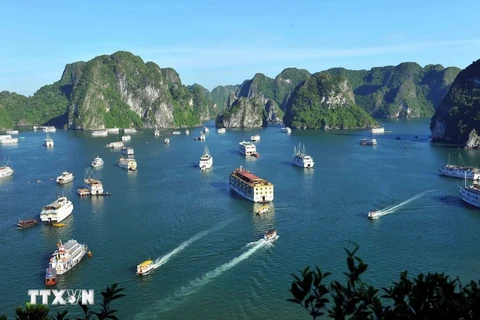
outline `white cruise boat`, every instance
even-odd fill
[[[56,128],[53,126],[45,126],[43,129],[44,132],[56,132]]]
[[[212,167],[213,163],[213,158],[209,152],[208,147],[206,146],[203,154],[200,158],[199,166],[201,170],[202,171],[203,171]]]
[[[2,178],[10,176],[14,173],[14,169],[6,163],[5,164],[0,166],[0,178]]]
[[[19,131],[17,130],[7,130],[6,133],[11,135],[15,135],[19,134]]]
[[[181,131],[173,131],[172,134],[176,135],[180,135],[181,133]]]
[[[190,133],[190,132],[187,128],[185,131],[185,135],[189,135]]]
[[[152,272],[155,268],[154,262],[151,260],[147,260],[141,263],[142,264],[137,265],[137,270],[136,274],[139,275],[146,275]]]
[[[165,144],[169,144],[170,141],[169,138],[165,138],[164,141]]]
[[[91,166],[95,168],[100,167],[104,165],[104,162],[102,158],[98,156],[97,157],[96,156],[92,162],[91,161]]]
[[[449,164],[446,165],[446,166],[440,169],[439,170],[441,175],[443,175],[449,177],[459,178],[463,179],[465,178],[469,180],[480,180],[480,169],[473,167],[465,166],[461,166]]]
[[[384,127],[379,127],[377,128],[372,128],[371,131],[373,134],[378,134],[383,133],[385,132]]]
[[[274,188],[273,184],[254,175],[241,167],[236,169],[230,174],[229,180],[229,184],[231,189],[240,195],[253,202],[265,203],[273,201],[274,197]]]
[[[252,135],[250,140],[255,142],[260,141],[260,135]]]
[[[48,147],[52,147],[54,146],[54,142],[52,138],[50,137],[48,133],[47,134],[46,138],[44,142],[44,146]]]
[[[84,183],[84,188],[88,190],[89,194],[94,195],[100,195],[104,194],[104,190],[102,182],[95,177],[92,170],[91,170],[87,167],[85,172]]]
[[[105,130],[109,133],[119,133],[120,129],[115,127],[113,128],[108,128]]]
[[[18,138],[8,138],[4,139],[0,139],[0,144],[11,145],[18,144]]]
[[[299,142],[298,151],[294,145],[294,150],[292,159],[292,163],[297,166],[305,168],[313,168],[314,164],[313,158],[305,153],[305,146],[301,147],[300,143]]]
[[[218,130],[217,128],[217,133],[225,133],[226,132],[226,128],[219,128]]]
[[[203,130],[203,134],[204,132],[205,134],[209,133],[209,129],[205,126],[204,126]]]
[[[251,142],[249,142],[243,141],[239,143],[239,150],[241,154],[248,156],[254,156],[258,155],[255,144],[254,144]]]
[[[137,133],[137,130],[134,128],[125,128],[124,131],[125,134],[136,133]]]
[[[96,137],[101,136],[108,136],[108,131],[106,130],[96,130],[98,131],[93,131],[92,130],[91,135]]]
[[[111,148],[116,149],[124,147],[124,143],[121,141],[117,141],[119,142],[113,142],[106,144],[106,146],[107,148]]]
[[[368,213],[367,217],[372,220],[378,219],[381,215],[382,214],[378,211],[372,211],[368,212]]]
[[[73,181],[74,177],[73,173],[71,172],[64,171],[61,175],[56,178],[56,182],[59,184],[65,184],[70,182]]]
[[[41,221],[45,223],[58,223],[62,221],[66,218],[72,213],[73,209],[73,203],[65,197],[59,197],[58,199],[51,203],[43,207],[40,216]]]
[[[79,244],[76,240],[71,240],[67,241],[64,245],[61,241],[57,244],[57,250],[53,253],[49,263],[49,268],[50,268],[56,271],[56,274],[60,275],[65,273],[71,269],[80,262],[87,252],[89,248],[84,244]]]
[[[121,153],[124,155],[133,155],[134,153],[134,149],[131,147],[124,147],[121,149]]]
[[[281,132],[287,133],[291,133],[291,128],[285,126],[281,128]]]
[[[129,141],[131,140],[131,136],[129,135],[123,135],[122,138],[123,143],[124,142]]]
[[[480,185],[474,183],[469,186],[467,186],[466,178],[464,179],[465,183],[464,187],[461,187],[461,189],[459,193],[463,201],[464,201],[474,206],[479,207],[480,207]]]
[[[154,134],[154,136],[160,136],[160,131],[157,129],[155,129]]]
[[[136,171],[137,167],[137,163],[135,159],[124,158],[122,157],[118,160],[117,164],[119,167],[132,171]]]
[[[0,135],[0,141],[6,139],[12,139],[12,135],[8,134],[9,135]]]

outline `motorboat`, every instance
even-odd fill
[[[165,138],[164,141],[165,144],[169,144],[170,141],[169,138]]]
[[[142,264],[137,265],[137,270],[136,274],[139,275],[146,275],[152,272],[155,268],[154,262],[151,260],[147,260],[141,263]]]
[[[273,242],[274,241],[277,239],[278,239],[278,237],[277,233],[275,229],[269,229],[271,230],[267,230],[264,236],[264,239],[267,241]]]
[[[199,166],[201,170],[202,171],[203,171],[212,167],[213,163],[213,158],[209,152],[209,150],[207,146],[205,146],[204,152],[202,156],[200,158]]]
[[[91,166],[95,168],[100,167],[104,165],[104,162],[102,158],[98,156],[97,157],[96,156],[92,162],[91,161]]]
[[[280,131],[284,133],[291,133],[291,128],[285,126],[283,127],[282,127]]]
[[[254,135],[250,137],[252,138],[250,140],[254,142],[260,141],[260,135],[256,134],[258,135]]]
[[[367,216],[368,218],[373,220],[379,218],[380,216],[380,212],[378,211],[370,211]]]
[[[65,184],[70,182],[73,181],[74,177],[74,176],[72,172],[64,171],[61,175],[56,178],[56,182],[59,184]]]

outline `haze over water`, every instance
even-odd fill
[[[103,147],[106,143],[120,140],[121,134],[92,138],[89,132],[60,130],[50,134],[56,143],[53,149],[42,147],[44,132],[20,131],[22,138],[17,146],[0,146],[0,159],[9,158],[16,171],[12,177],[0,180],[0,275],[0,313],[13,314],[15,307],[29,300],[28,289],[44,289],[44,271],[59,239],[66,241],[72,238],[88,245],[94,258],[85,257],[75,268],[59,278],[58,289],[96,289],[96,305],[101,303],[100,291],[115,282],[126,289],[126,297],[113,303],[120,319],[221,319],[233,317],[237,319],[308,319],[308,313],[298,306],[286,301],[290,296],[291,274],[317,264],[323,271],[333,272],[331,279],[343,279],[342,272],[346,270],[344,247],[353,248],[352,241],[360,246],[359,256],[370,265],[363,279],[378,287],[387,287],[407,268],[411,276],[423,272],[444,272],[463,281],[478,279],[480,211],[462,202],[458,194],[462,180],[438,176],[438,169],[445,165],[450,154],[451,161],[480,166],[479,152],[434,146],[429,140],[429,120],[382,121],[388,133],[376,135],[378,146],[359,146],[360,139],[372,136],[368,130],[340,131],[294,131],[290,134],[281,133],[278,127],[247,130],[231,130],[219,135],[211,122],[206,142],[194,141],[201,128],[190,128],[191,135],[171,135],[172,130],[163,130],[160,137],[154,137],[152,131],[138,131],[126,145],[134,148],[138,166],[138,172],[129,172],[116,166],[119,153]],[[229,192],[228,174],[240,165],[274,184],[275,196],[271,212],[257,217],[252,214],[254,204]],[[23,230],[14,229],[18,220],[38,215],[42,207],[63,194],[73,201],[74,209],[64,228],[37,226]],[[105,160],[105,167],[94,170],[111,197],[81,198],[75,192],[82,184],[85,168],[97,154]],[[292,148],[305,143],[306,152],[315,159],[315,169],[309,170],[291,166]],[[261,158],[246,158],[238,153],[238,143],[257,133],[262,137],[256,146]],[[136,265],[150,258],[159,266],[152,274],[142,277],[135,275]],[[206,144],[213,157],[213,168],[202,173],[197,166]],[[74,183],[58,187],[53,179],[64,170],[74,171]],[[272,245],[261,240],[264,231],[274,227],[280,237]],[[387,214],[374,221],[366,219],[367,211],[384,209]],[[78,311],[79,307],[68,306],[69,313]],[[171,144],[162,142],[167,135]]]

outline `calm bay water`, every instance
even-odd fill
[[[388,133],[377,135],[378,147],[361,147],[358,141],[372,135],[367,131],[293,131],[291,135],[280,133],[279,127],[250,130],[231,130],[219,135],[211,122],[206,142],[193,141],[201,129],[190,128],[191,135],[171,135],[171,130],[161,132],[161,137],[154,137],[152,131],[140,131],[126,144],[133,147],[138,164],[138,172],[129,172],[116,166],[119,153],[103,147],[108,142],[120,140],[120,135],[92,138],[89,132],[61,131],[50,133],[56,144],[51,150],[41,146],[45,137],[43,132],[21,131],[20,136],[26,137],[16,146],[0,146],[0,159],[9,158],[16,171],[12,177],[0,180],[0,313],[12,314],[15,307],[29,300],[27,289],[44,289],[44,271],[59,239],[65,241],[72,238],[88,245],[94,258],[86,258],[58,281],[58,289],[96,289],[96,305],[101,301],[100,291],[115,282],[126,289],[127,296],[115,304],[121,319],[300,319],[308,319],[308,314],[299,307],[286,301],[290,296],[291,273],[315,265],[341,279],[346,268],[344,247],[353,248],[350,240],[360,244],[359,255],[370,265],[364,279],[377,286],[388,286],[407,268],[411,275],[421,272],[439,271],[464,280],[479,279],[480,245],[480,211],[463,203],[458,194],[462,180],[440,177],[437,170],[447,163],[449,153],[453,161],[480,166],[479,152],[434,146],[429,141],[429,119],[405,121],[384,121]],[[273,211],[261,216],[252,215],[254,204],[231,193],[228,184],[229,173],[240,165],[275,184]],[[15,230],[17,220],[38,215],[42,207],[64,193],[76,207],[63,229],[40,225],[24,230]],[[94,171],[112,197],[80,198],[75,193],[82,184],[85,168],[97,154],[105,160],[105,166]],[[301,142],[315,161],[315,169],[307,170],[292,166],[290,162],[293,146]],[[261,158],[246,158],[238,153],[238,143],[257,133],[262,136],[256,146]],[[150,257],[162,265],[147,277],[135,276],[136,265]],[[196,166],[206,144],[214,158],[213,168],[203,173]],[[393,212],[372,222],[365,217],[368,211],[402,204]],[[73,171],[76,179],[67,186],[57,186],[54,180],[63,170]],[[260,239],[268,228],[276,228],[280,237],[272,246]],[[162,142],[167,135],[170,139],[170,146]],[[69,312],[77,311],[79,307],[69,306]]]

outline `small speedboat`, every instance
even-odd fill
[[[165,144],[169,144],[170,141],[169,138],[165,138],[164,142]]]
[[[368,218],[373,220],[379,218],[379,211],[372,211],[368,212]]]
[[[264,205],[255,210],[254,211],[255,214],[263,214],[268,212],[269,211],[269,207],[268,205]]]
[[[267,241],[271,241],[271,242],[275,241],[278,237],[278,236],[275,229],[271,229],[265,232],[264,239]]]

